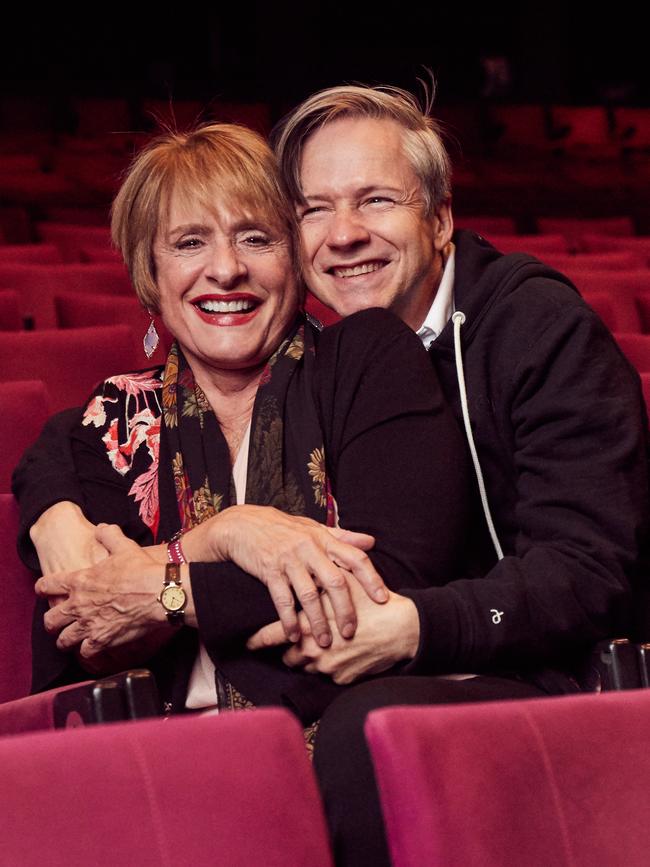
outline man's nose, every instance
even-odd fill
[[[215,281],[221,288],[230,288],[238,284],[241,279],[247,275],[247,268],[236,247],[230,241],[225,240],[215,244],[206,268],[206,276]]]
[[[362,216],[358,211],[346,208],[338,210],[334,213],[328,228],[327,242],[330,247],[341,248],[366,243],[370,240],[370,233],[364,223]]]

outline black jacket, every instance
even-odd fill
[[[495,524],[505,556],[499,563],[484,534],[479,544],[486,557],[481,576],[461,576],[444,587],[404,592],[416,601],[423,626],[420,650],[409,671],[426,673],[507,668],[519,671],[545,663],[572,670],[585,646],[628,629],[630,589],[647,581],[643,560],[648,534],[648,475],[646,449],[647,421],[638,378],[598,316],[587,307],[569,280],[526,254],[501,255],[487,241],[467,231],[455,234],[456,252],[454,298],[456,310],[466,314],[461,333],[470,418]],[[429,350],[445,393],[458,419],[462,416],[454,358],[453,322],[449,323]]]

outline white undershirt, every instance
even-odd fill
[[[451,241],[446,252],[446,259],[441,280],[433,302],[422,324],[416,333],[423,343],[424,347],[428,350],[447,324],[455,311],[453,291],[455,274],[455,246]]]
[[[187,709],[204,709],[217,707],[217,697],[215,679],[215,667],[202,641],[199,645],[199,650],[190,677],[185,705]],[[244,504],[245,498],[251,426],[249,422],[237,455],[232,472],[237,505]]]

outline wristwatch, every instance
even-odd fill
[[[167,563],[165,566],[165,575],[163,588],[158,599],[164,608],[169,623],[173,625],[182,625],[184,622],[184,611],[187,600],[187,595],[181,584],[180,564],[174,563]]]

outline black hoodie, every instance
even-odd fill
[[[416,602],[421,620],[421,642],[418,655],[406,670],[412,673],[470,672],[505,669],[522,673],[546,664],[574,671],[580,654],[596,641],[628,631],[630,589],[647,579],[640,566],[648,534],[648,475],[646,449],[647,420],[638,377],[597,315],[584,303],[568,279],[525,254],[502,255],[477,234],[456,232],[454,304],[466,317],[461,333],[469,412],[494,522],[505,557],[497,563],[493,549],[490,563],[485,563],[485,539],[476,546],[484,567],[436,589],[402,591]],[[453,323],[449,323],[429,350],[445,393],[456,415],[461,418],[459,388],[455,369]],[[532,678],[556,692],[550,673]]]

